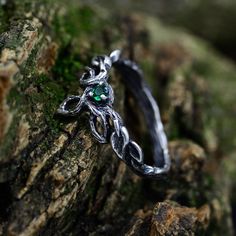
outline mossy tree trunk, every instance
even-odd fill
[[[234,97],[235,75],[235,67],[220,57],[205,43],[177,30],[164,26],[156,19],[140,14],[129,16],[119,13],[109,12],[97,6],[86,6],[75,3],[67,4],[62,1],[43,2],[13,1],[2,1],[0,12],[0,191],[0,235],[7,235],[156,235],[233,235],[233,228],[231,206],[236,203],[231,201],[232,191],[234,184],[235,160],[232,145],[234,119],[230,117]],[[147,78],[160,105],[162,117],[170,141],[169,145],[172,162],[172,168],[167,178],[158,180],[143,179],[133,174],[113,153],[109,145],[98,144],[89,132],[87,114],[68,120],[56,116],[55,112],[59,105],[68,94],[78,94],[82,91],[79,87],[79,78],[92,56],[102,53],[106,54],[117,48],[122,48],[124,56],[135,60],[141,65]],[[118,76],[112,71],[111,82],[115,92],[115,109],[125,117],[136,138],[141,140],[145,133],[141,120],[135,110]],[[144,149],[149,150],[149,144],[143,140]],[[224,118],[218,119],[225,114]]]

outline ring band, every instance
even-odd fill
[[[93,57],[91,67],[87,67],[87,70],[80,79],[80,83],[84,88],[84,93],[80,96],[71,95],[67,97],[60,106],[57,112],[62,115],[69,116],[77,116],[82,109],[88,110],[90,114],[89,120],[92,133],[100,143],[110,143],[117,156],[123,161],[138,175],[149,177],[157,177],[161,174],[167,173],[170,168],[170,161],[166,136],[161,121],[159,109],[145,81],[144,81],[142,72],[136,64],[129,60],[120,58],[120,50],[115,50],[108,56],[105,55]],[[124,83],[130,91],[137,101],[143,113],[152,142],[153,146],[154,165],[152,166],[144,163],[143,151],[137,143],[130,139],[129,134],[120,116],[113,108],[114,95],[112,87],[108,84],[109,72],[112,66],[120,73]],[[101,129],[98,128],[100,123]],[[70,107],[73,103],[73,108]]]

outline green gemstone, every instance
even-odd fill
[[[109,92],[109,90],[107,86],[103,84],[102,85],[98,85],[94,87],[92,93],[93,91],[93,99],[98,102],[102,101],[102,100],[101,96],[104,95],[104,96],[108,96]]]
[[[102,100],[100,96],[95,96],[93,97],[95,101],[101,101]]]

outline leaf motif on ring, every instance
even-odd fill
[[[84,104],[83,99],[83,95],[82,97],[80,96],[71,95],[67,97],[59,107],[60,108],[56,111],[59,113],[65,115],[69,115],[73,116],[78,114],[83,106]]]
[[[129,141],[129,137],[127,129],[123,126],[122,126],[120,130],[120,134],[118,136],[117,132],[113,132],[110,139],[112,147],[114,151],[117,155],[119,158],[123,159],[124,150]]]
[[[101,143],[107,143],[107,138],[108,134],[107,131],[106,120],[104,116],[102,114],[99,116],[92,114],[90,116],[90,120],[89,120],[92,133],[97,140]],[[100,123],[100,127],[101,129],[100,131],[98,126]]]
[[[130,140],[127,146],[126,151],[127,152],[126,155],[128,157],[127,161],[131,161],[130,160],[137,162],[139,164],[143,164],[143,154],[142,150],[139,145],[135,142],[131,140],[131,142]]]

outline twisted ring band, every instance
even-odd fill
[[[143,73],[135,63],[129,60],[120,58],[120,50],[115,50],[108,56],[104,55],[94,57],[90,66],[80,79],[80,83],[84,90],[83,94],[79,96],[72,95],[67,97],[59,107],[58,113],[65,116],[77,116],[83,108],[90,112],[89,120],[92,133],[99,143],[110,143],[116,155],[130,167],[136,174],[147,177],[159,177],[160,175],[168,172],[170,168],[170,161],[167,140],[160,117],[159,109],[143,77]],[[154,165],[145,165],[143,152],[139,145],[129,137],[129,134],[120,115],[113,109],[114,94],[112,87],[108,84],[109,75],[112,65],[120,73],[124,83],[136,100],[143,113],[152,142],[153,148]],[[98,123],[102,126],[100,130]]]

